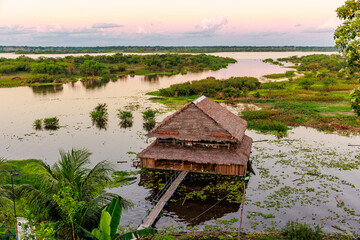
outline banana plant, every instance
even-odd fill
[[[100,220],[100,229],[93,229],[91,233],[83,229],[85,237],[89,237],[94,239],[103,240],[123,240],[132,239],[144,236],[155,233],[155,229],[147,228],[130,232],[120,235],[121,234],[116,234],[118,226],[119,226],[121,218],[122,210],[120,203],[120,199],[117,197],[112,200],[112,201],[109,207],[103,209]]]

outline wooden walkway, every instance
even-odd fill
[[[167,202],[169,200],[176,190],[185,177],[189,172],[187,169],[186,171],[182,171],[176,179],[171,185],[166,192],[161,198],[149,215],[139,227],[138,229],[148,228],[152,226],[163,208]]]

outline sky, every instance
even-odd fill
[[[99,1],[87,0],[0,0],[0,45],[59,46],[152,46],[158,45],[165,46],[273,46],[334,46],[333,33],[337,26],[342,23],[336,17],[336,8],[344,4],[345,0],[198,0],[103,0]]]

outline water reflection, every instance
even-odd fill
[[[153,119],[149,119],[151,120],[144,120],[143,127],[143,129],[147,131],[148,132],[149,132],[155,127],[156,123],[157,122]]]
[[[109,78],[105,79],[101,78],[103,79],[88,78],[90,79],[81,80],[83,86],[87,89],[94,89],[102,87],[105,87],[110,81],[110,79]]]
[[[180,185],[164,209],[168,215],[175,215],[183,222],[189,223],[192,225],[197,225],[213,219],[221,218],[222,217],[229,213],[234,213],[239,210],[243,189],[243,182],[237,176],[218,176],[207,174],[190,173]],[[157,203],[156,200],[161,192],[162,187],[170,178],[173,173],[172,171],[142,171],[140,175],[140,180],[139,185],[150,189],[150,194],[145,198],[154,205]],[[210,209],[212,211],[206,211]]]
[[[157,75],[145,75],[143,80],[146,82],[154,83],[158,83],[160,79],[159,75],[155,74]]]
[[[130,128],[133,126],[133,120],[125,119],[126,120],[121,120],[119,124],[120,128],[125,128],[123,129]]]
[[[31,88],[34,94],[45,95],[50,94],[54,94],[63,91],[63,85],[53,85],[51,86],[32,86]]]

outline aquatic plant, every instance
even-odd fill
[[[119,124],[121,128],[127,128],[132,127],[133,123],[133,115],[131,111],[126,111],[119,109],[118,108],[118,113],[117,115],[121,121],[120,122]]]
[[[149,109],[144,112],[143,113],[143,119],[146,120],[153,120],[155,117],[156,113],[157,112],[151,109]]]
[[[42,120],[40,119],[36,119],[33,124],[33,127],[37,130],[43,129],[42,128]]]
[[[44,124],[44,128],[50,130],[55,130],[59,128],[59,119],[57,117],[54,117],[50,118],[46,118],[43,120]]]
[[[305,223],[303,224],[291,221],[286,224],[286,226],[282,229],[282,233],[285,237],[285,239],[292,240],[294,239],[299,240],[317,240],[322,238],[322,233],[321,229],[317,224],[312,230],[311,226]]]
[[[90,112],[90,117],[91,115],[93,125],[95,125],[100,129],[106,129],[107,124],[108,120],[108,116],[107,107],[108,107],[106,103],[99,103],[94,109],[94,110]]]

